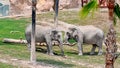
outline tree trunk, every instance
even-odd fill
[[[114,10],[115,0],[107,0],[107,4],[109,13],[109,20],[113,21],[114,17],[113,19],[113,14]]]
[[[106,63],[105,68],[114,68],[114,64],[115,60],[118,56],[116,54],[117,50],[116,39],[116,32],[114,28],[113,22],[114,18],[114,13],[113,15],[114,11],[114,6],[115,0],[107,0],[107,4],[109,13],[109,18],[110,26],[109,31],[107,35],[107,37],[105,41],[106,47],[107,47],[106,50]]]
[[[58,14],[59,4],[59,0],[54,0],[54,4],[53,8],[55,13],[54,19],[55,29],[57,27],[58,23]]]
[[[36,63],[36,56],[35,49],[36,51],[35,46],[35,31],[36,19],[36,8],[37,0],[32,0],[32,26],[31,39],[31,54],[30,59],[32,63]]]
[[[114,30],[113,25],[111,25],[109,31],[107,35],[107,37],[105,41],[106,47],[107,47],[106,50],[106,67],[104,68],[114,68],[114,63],[117,56],[116,55],[117,50],[116,39],[116,31]]]

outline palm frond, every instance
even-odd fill
[[[114,20],[113,18],[114,27],[116,25],[117,21],[116,16],[114,14]]]
[[[81,19],[83,19],[87,17],[91,10],[94,14],[95,9],[99,6],[98,5],[97,0],[93,0],[91,1],[87,4],[79,11],[79,15]]]
[[[120,8],[119,4],[116,3],[114,7],[114,12],[116,17],[117,16],[120,20]]]
[[[116,25],[116,23],[117,21],[116,22],[117,18],[116,20],[117,16],[120,20],[120,8],[119,4],[116,3],[114,7],[114,25]]]

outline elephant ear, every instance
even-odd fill
[[[51,33],[52,34],[54,35],[58,33],[56,30],[52,30]]]
[[[72,35],[74,38],[78,35],[78,31],[77,28],[73,27],[68,29],[70,30]]]
[[[50,33],[51,37],[54,37],[57,33],[57,31],[55,30],[51,30]]]
[[[73,32],[76,30],[78,30],[74,27],[68,29]]]
[[[70,36],[70,33],[68,32],[65,33],[67,34],[65,35]]]
[[[75,39],[78,35],[78,33],[77,29],[73,31],[73,36]]]
[[[61,31],[53,30],[51,32],[51,36],[60,38],[62,36],[62,32]]]

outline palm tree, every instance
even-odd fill
[[[110,27],[109,26],[109,31],[107,35],[107,37],[105,41],[106,47],[107,47],[106,50],[106,63],[105,68],[114,68],[114,63],[117,58],[119,55],[120,54],[116,54],[117,50],[116,39],[116,32],[113,26],[115,26],[112,24],[116,23],[116,15],[119,19],[120,17],[120,8],[118,4],[116,3],[115,5],[115,0],[105,0],[107,1],[107,5],[109,13],[108,12],[109,17]],[[91,0],[91,2],[90,2],[86,5],[84,6],[80,12],[80,17],[83,18],[87,17],[87,16],[91,10],[93,13],[98,6],[97,1],[98,0]]]
[[[114,68],[114,63],[116,59],[116,57],[117,57],[115,53],[117,52],[116,38],[116,32],[113,26],[114,16],[114,10],[115,4],[115,0],[108,0],[107,3],[107,5],[109,13],[109,18],[110,26],[109,31],[107,35],[107,37],[105,41],[106,47],[107,45],[106,52],[106,63],[105,67],[108,68]]]

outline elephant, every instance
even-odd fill
[[[35,38],[35,42],[38,43],[46,43],[47,45],[47,54],[51,55],[55,55],[53,54],[52,45],[52,41],[57,41],[59,44],[59,46],[61,50],[62,55],[64,55],[63,46],[62,32],[56,29],[52,29],[52,28],[39,25],[36,24],[36,28],[34,29],[36,29]],[[32,25],[30,25],[32,24],[28,25],[25,31],[25,35],[28,45],[28,49],[30,49],[31,43],[31,35]]]
[[[66,43],[70,43],[67,41],[72,38],[73,39],[77,42],[78,47],[78,51],[79,51],[78,55],[83,55],[83,48],[82,47],[83,43],[89,44],[93,44],[91,45],[93,46],[90,53],[92,56],[95,52],[96,47],[98,46],[98,55],[102,55],[102,51],[103,53],[102,49],[102,45],[104,38],[104,32],[100,29],[96,27],[92,26],[80,26],[76,27],[69,27],[67,31],[65,33],[65,37],[63,38],[65,38],[64,42]]]

